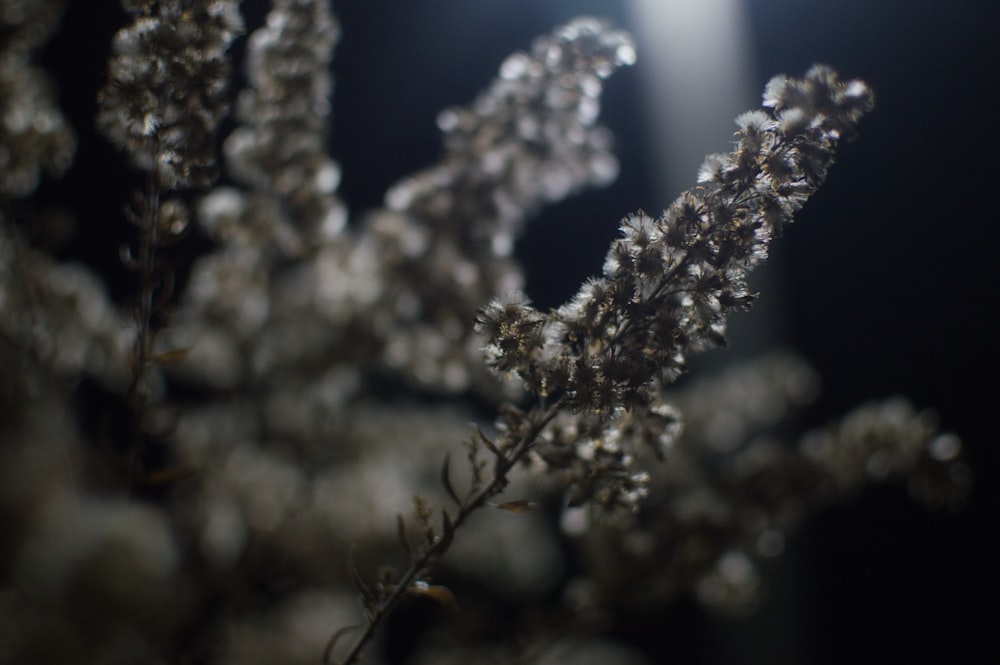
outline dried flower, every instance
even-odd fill
[[[8,0],[0,9],[0,198],[27,196],[37,187],[42,170],[57,176],[69,167],[75,148],[75,138],[62,113],[56,108],[48,76],[33,64],[34,54],[49,36],[62,11],[62,3],[57,0]]]
[[[240,95],[236,114],[242,125],[226,141],[227,166],[231,174],[245,184],[278,197],[291,208],[291,222],[309,234],[332,238],[342,230],[346,221],[346,211],[334,195],[340,179],[338,165],[327,156],[327,137],[331,106],[332,80],[330,69],[333,50],[339,36],[339,29],[327,3],[307,0],[280,0],[275,2],[264,26],[253,33],[249,40],[246,69],[250,87]]]
[[[133,17],[133,23],[115,34],[114,56],[109,63],[108,82],[99,95],[98,126],[108,139],[124,150],[139,169],[155,174],[160,191],[210,185],[216,176],[215,133],[217,125],[228,108],[228,63],[226,53],[232,41],[243,29],[235,0],[166,0],[159,2],[126,2],[122,4]]]
[[[101,661],[315,662],[317,656],[354,663],[388,616],[412,602],[489,623],[489,636],[464,621],[465,647],[432,652],[449,640],[429,639],[415,650],[432,661],[497,657],[495,626],[543,626],[515,656],[522,661],[567,618],[584,631],[598,618],[691,593],[708,606],[732,612],[753,604],[765,581],[755,564],[782,551],[787,532],[808,513],[868,483],[905,478],[916,497],[933,506],[960,506],[970,483],[958,437],[940,431],[933,417],[897,400],[871,404],[794,445],[784,445],[771,428],[816,393],[813,372],[789,356],[769,357],[711,380],[671,388],[692,353],[723,343],[728,313],[751,305],[745,274],[766,257],[769,244],[825,177],[834,149],[872,104],[867,86],[816,66],[801,80],[777,77],[765,91],[765,108],[738,116],[735,151],[707,157],[694,186],[659,214],[628,214],[597,275],[563,306],[544,313],[531,305],[512,249],[530,214],[585,187],[607,184],[618,172],[608,133],[597,121],[604,79],[636,58],[630,37],[598,20],[578,18],[501,62],[497,79],[465,108],[446,109],[437,119],[445,141],[441,160],[390,188],[384,206],[349,224],[338,194],[339,167],[326,152],[332,95],[330,68],[339,28],[327,0],[275,0],[245,48],[246,88],[236,97],[235,129],[223,143],[228,182],[195,198],[179,190],[209,186],[216,167],[215,132],[226,109],[229,47],[242,27],[235,0],[121,0],[132,23],[117,34],[100,103],[99,126],[146,175],[146,186],[126,213],[140,237],[121,257],[140,277],[135,315],[113,304],[91,269],[58,261],[23,241],[5,205],[0,208],[0,520],[7,547],[0,549],[0,639],[9,657],[30,662]],[[28,64],[53,23],[58,3],[9,0],[0,14],[0,163],[0,205],[31,193],[40,172],[64,169],[72,146],[61,116]],[[607,639],[574,649],[557,641],[543,662],[642,660]],[[554,622],[510,620],[513,603],[565,592]],[[189,270],[165,250],[196,224],[203,240]],[[457,586],[471,578],[486,598],[504,599],[502,623]],[[464,459],[449,447],[465,438]]]
[[[545,345],[529,340],[501,340],[488,315],[481,315],[479,328],[490,346],[504,344],[518,353],[491,356],[493,366],[502,371],[517,371],[532,393],[564,392],[569,407],[610,416],[617,407],[646,404],[656,379],[668,384],[684,371],[688,355],[724,343],[725,319],[734,308],[746,308],[752,300],[745,273],[766,257],[768,244],[823,180],[838,138],[852,130],[861,115],[872,107],[872,92],[860,81],[841,82],[828,67],[816,66],[801,81],[777,77],[768,86],[764,102],[778,113],[768,123],[761,112],[740,116],[736,150],[730,154],[709,156],[699,172],[700,186],[682,195],[657,219],[641,211],[622,220],[622,238],[613,243],[605,262],[603,277],[589,282],[570,303],[545,315],[524,308],[519,317],[538,321],[531,334],[547,340]],[[792,128],[779,121],[797,108],[809,119]]]

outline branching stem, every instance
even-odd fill
[[[425,574],[428,566],[447,551],[453,541],[455,533],[472,513],[483,506],[490,499],[503,491],[507,484],[507,472],[532,449],[545,426],[558,414],[563,405],[561,397],[540,414],[533,418],[530,426],[509,452],[503,455],[503,463],[496,466],[492,479],[465,499],[455,516],[451,517],[442,531],[433,542],[422,547],[414,555],[409,566],[389,593],[375,608],[371,609],[365,627],[342,660],[331,661],[332,650],[339,632],[328,642],[323,659],[324,664],[351,665],[357,663],[363,651],[374,636],[379,625],[395,608],[398,603],[420,577]]]

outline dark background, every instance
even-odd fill
[[[982,663],[977,648],[996,654],[993,638],[998,612],[997,476],[1000,466],[995,438],[997,343],[994,323],[998,261],[998,108],[995,98],[1000,78],[1000,11],[992,0],[749,0],[759,90],[774,73],[802,74],[812,62],[830,63],[845,75],[865,78],[877,92],[877,110],[862,123],[860,140],[843,148],[827,183],[772,251],[785,310],[780,340],[803,354],[823,376],[824,393],[805,424],[820,424],[867,400],[899,393],[939,413],[944,426],[960,435],[977,482],[968,508],[959,515],[930,513],[910,502],[903,487],[874,488],[816,517],[790,539],[786,553],[765,571],[770,595],[754,618],[732,621],[705,615],[688,602],[614,630],[645,649],[654,662],[725,663]],[[630,19],[622,3],[593,0],[356,0],[334,3],[344,31],[335,61],[336,88],[331,149],[345,171],[341,192],[354,214],[377,205],[388,185],[431,162],[440,150],[434,115],[445,106],[467,103],[490,81],[503,57],[577,14],[604,15],[627,29]],[[101,85],[109,40],[125,19],[112,0],[72,0],[62,28],[43,57],[58,78],[62,103],[81,136],[76,165],[64,182],[44,187],[38,200],[66,205],[78,212],[78,236],[61,254],[89,261],[104,273],[116,298],[128,298],[130,277],[118,268],[118,245],[129,233],[119,211],[134,178],[93,130],[94,93]],[[642,133],[641,44],[638,64],[608,82],[602,118],[616,133],[623,172],[616,184],[551,208],[532,224],[519,250],[528,267],[528,292],[542,305],[559,304],[586,276],[597,273],[620,218],[634,209],[660,210],[680,192],[658,191],[648,137]],[[258,25],[264,12],[256,1],[246,7],[249,28]]]

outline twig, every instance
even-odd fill
[[[410,564],[388,595],[375,604],[370,604],[367,622],[362,633],[355,641],[343,659],[338,661],[330,661],[332,649],[337,638],[343,634],[342,629],[332,636],[324,652],[323,662],[329,665],[352,665],[358,661],[363,651],[374,636],[380,623],[393,611],[400,600],[426,571],[426,567],[448,550],[458,529],[474,511],[485,505],[488,500],[503,491],[507,484],[507,472],[534,446],[541,431],[559,412],[563,405],[563,399],[556,400],[540,417],[533,420],[529,428],[507,454],[492,448],[498,459],[490,482],[475,491],[462,502],[456,514],[452,516],[442,508],[443,524],[442,530],[433,541],[423,546],[413,553]]]
[[[131,493],[135,485],[136,466],[142,439],[142,424],[147,404],[147,397],[141,386],[151,362],[155,333],[153,328],[154,302],[156,285],[156,253],[159,246],[159,222],[161,193],[155,173],[149,173],[138,213],[127,211],[128,219],[139,229],[139,256],[127,266],[138,272],[139,280],[135,320],[137,331],[131,361],[131,379],[126,395],[133,421],[128,459],[127,478],[127,490]]]

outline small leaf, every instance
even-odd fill
[[[192,349],[192,347],[173,349],[156,355],[153,359],[157,364],[166,365],[178,363],[184,360],[188,356]]]
[[[476,432],[479,438],[488,449],[496,456],[501,458],[504,456],[500,451],[485,435],[482,431],[477,424],[476,428]]]
[[[134,255],[130,245],[123,243],[119,248],[119,259],[126,269],[133,271],[138,271],[140,268],[140,264]]]
[[[445,586],[429,584],[423,581],[418,581],[409,589],[409,593],[432,599],[445,606],[452,609],[457,609],[457,601],[452,591]]]
[[[510,501],[507,501],[494,506],[494,507],[514,513],[521,513],[531,511],[538,506],[535,502],[528,500],[514,500]]]
[[[404,551],[412,558],[414,553],[406,535],[405,522],[403,517],[401,514],[397,514],[397,533],[400,544]]]
[[[467,459],[470,465],[472,472],[471,484],[469,490],[469,495],[473,494],[482,486],[483,480],[483,472],[486,464],[479,459],[479,446],[475,437],[472,437],[467,444]]]
[[[485,436],[481,429],[476,425],[476,433],[479,439],[495,457],[493,472],[494,477],[500,479],[504,478],[509,467],[509,461],[502,451]]]
[[[443,553],[448,548],[454,536],[454,530],[451,518],[447,510],[442,509],[442,531],[437,545]]]
[[[445,456],[441,471],[441,480],[444,487],[449,495],[456,504],[456,505],[461,506],[462,504],[457,495],[450,481],[450,471],[449,467],[450,463],[450,452],[445,454]]]
[[[366,608],[370,613],[378,608],[377,600],[375,596],[361,577],[355,566],[352,553],[349,557],[349,572],[356,587],[361,593],[363,598],[363,602]]]

